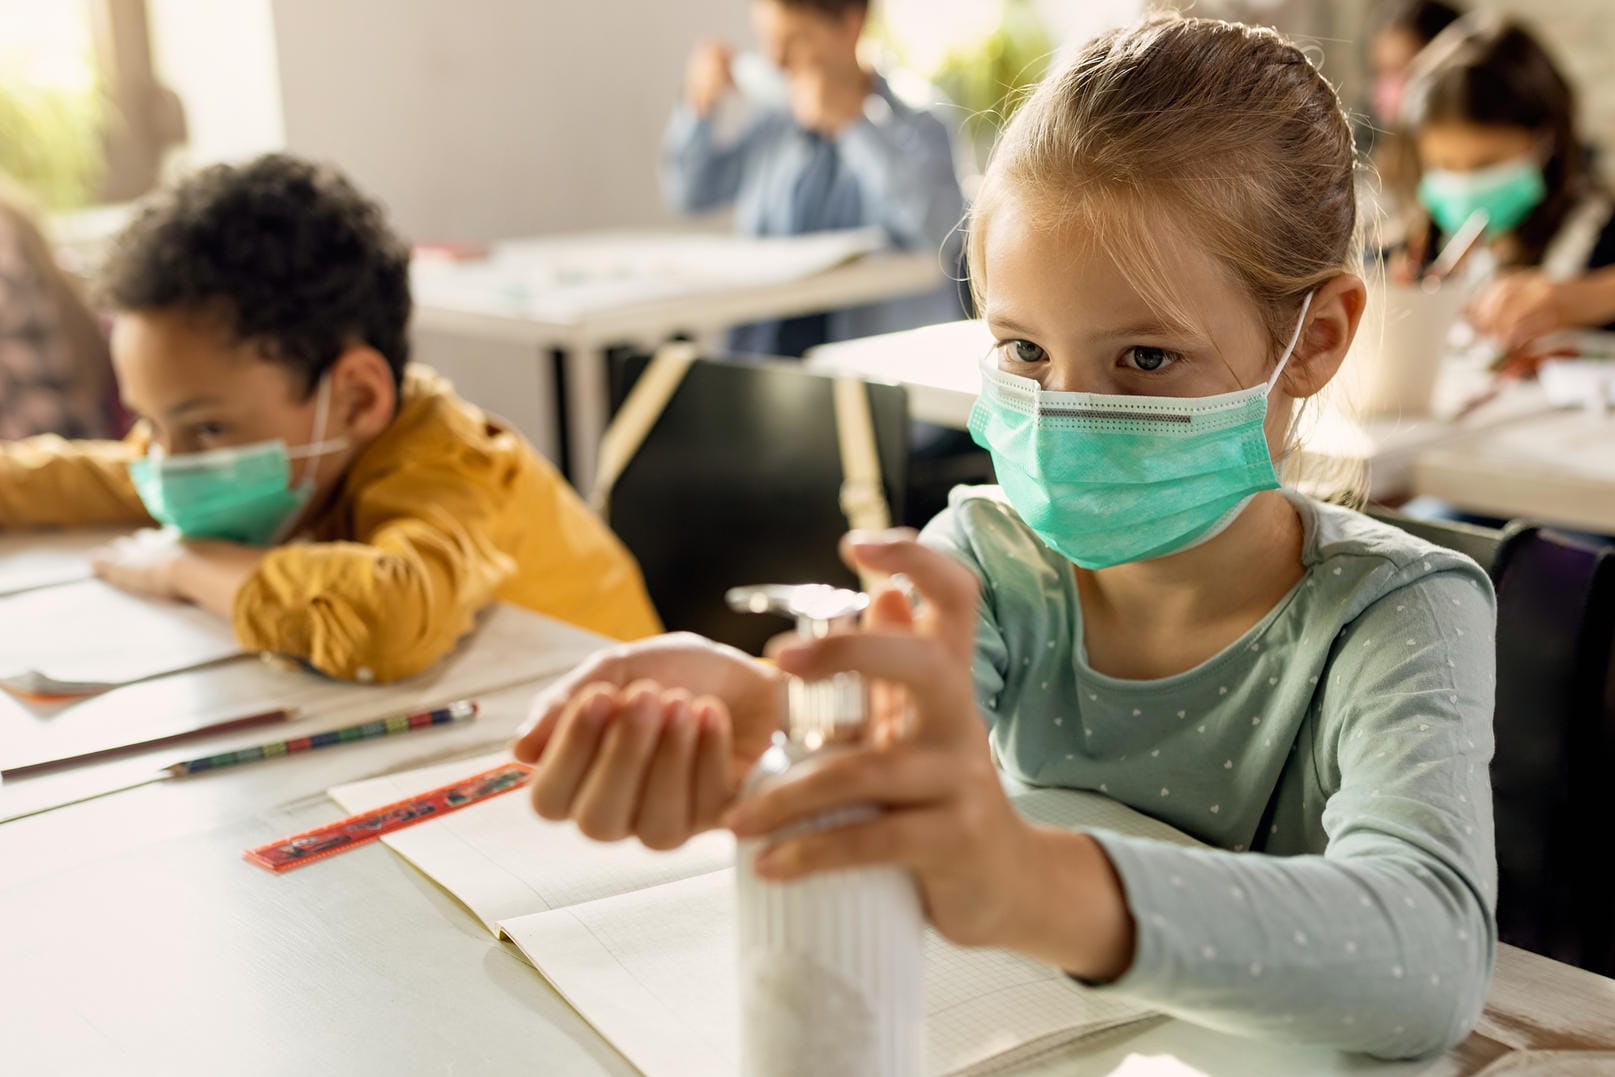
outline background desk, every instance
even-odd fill
[[[1571,410],[1551,410],[1537,387],[1523,384],[1457,422],[1418,418],[1353,421],[1339,410],[1325,410],[1314,419],[1303,419],[1302,462],[1360,462],[1368,467],[1372,499],[1390,501],[1413,495],[1434,495],[1473,512],[1508,517],[1517,516],[1615,534],[1615,416]],[[915,330],[826,345],[809,352],[808,367],[906,385],[914,418],[964,430],[979,386],[978,364],[993,342],[983,322],[959,321]]]
[[[794,277],[785,261],[768,258],[749,279],[721,272],[699,277],[669,268],[653,274],[641,266],[624,279],[579,287],[551,302],[532,285],[536,266],[598,265],[618,255],[627,262],[645,250],[662,251],[653,268],[700,263],[702,254],[717,259],[761,245],[738,237],[691,234],[612,232],[516,242],[496,247],[492,262],[440,263],[418,261],[412,278],[416,304],[413,329],[417,357],[449,376],[469,399],[509,420],[552,460],[562,459],[556,417],[564,407],[568,477],[585,492],[592,481],[596,452],[609,412],[605,352],[618,345],[653,348],[677,333],[702,334],[749,322],[850,307],[928,291],[942,284],[942,273],[935,255],[881,252],[824,264],[822,237],[802,237],[809,256],[798,265],[810,270]],[[562,355],[564,399],[557,399],[550,370],[550,353]],[[560,271],[545,267],[537,275],[553,277]],[[770,249],[793,241],[767,240]]]

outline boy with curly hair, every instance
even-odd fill
[[[162,195],[122,234],[103,272],[102,292],[115,313],[111,350],[123,401],[140,422],[123,442],[83,442],[44,437],[0,445],[0,529],[165,523],[172,540],[122,539],[95,561],[98,575],[131,591],[195,603],[229,618],[246,649],[290,655],[333,677],[386,682],[422,671],[446,653],[488,603],[505,600],[623,640],[654,633],[659,625],[631,556],[545,461],[516,433],[461,399],[428,368],[406,365],[410,300],[407,247],[391,232],[381,210],[332,169],[278,154],[241,165],[209,168]]]

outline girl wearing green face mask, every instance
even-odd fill
[[[1598,326],[1615,317],[1615,307],[1588,274],[1615,263],[1615,204],[1598,183],[1576,134],[1574,92],[1540,44],[1521,26],[1469,16],[1442,33],[1416,60],[1405,113],[1413,124],[1422,174],[1418,191],[1424,224],[1414,230],[1413,255],[1426,260],[1477,210],[1487,214],[1488,251],[1473,262],[1471,282],[1479,291],[1470,316],[1479,329],[1512,349],[1526,346],[1534,336],[1572,325]]]
[[[852,865],[893,862],[912,870],[933,926],[957,943],[1017,949],[1114,993],[1227,1030],[1395,1057],[1434,1051],[1464,1038],[1484,999],[1496,933],[1489,783],[1493,608],[1488,580],[1475,564],[1345,509],[1279,487],[1297,402],[1318,392],[1345,358],[1367,295],[1357,274],[1352,136],[1334,91],[1296,48],[1268,30],[1173,17],[1102,36],[1042,84],[1005,129],[969,220],[970,275],[994,338],[971,431],[991,452],[1003,486],[961,489],[922,534],[851,535],[845,552],[860,568],[907,575],[924,601],[916,611],[896,589],[876,595],[862,633],[781,644],[774,670],[727,649],[676,636],[622,648],[580,668],[539,700],[514,752],[534,764],[534,808],[603,840],[634,836],[659,849],[718,824],[748,838],[775,835],[758,873],[785,880]],[[780,671],[815,678],[852,669],[902,689],[878,714],[876,744],[829,758],[809,775],[733,805],[736,783],[780,724]],[[1208,850],[1035,825],[1006,801],[1001,777],[1107,795],[1203,839]],[[805,836],[788,827],[823,811],[875,802],[879,816]]]

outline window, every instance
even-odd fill
[[[154,186],[165,148],[183,138],[185,123],[176,98],[157,83],[152,70],[144,0],[0,0],[0,168],[49,210],[63,210],[136,197]]]

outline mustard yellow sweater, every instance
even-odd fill
[[[660,630],[634,559],[550,465],[513,431],[456,396],[447,382],[422,365],[408,368],[399,415],[355,460],[337,490],[305,528],[311,542],[274,549],[237,593],[231,620],[244,647],[298,657],[331,676],[388,681],[412,675],[437,662],[472,626],[474,614],[494,601],[507,601],[618,639],[635,639]],[[138,432],[122,442],[72,442],[48,435],[0,445],[0,529],[152,524],[127,475],[127,462],[145,451]]]

